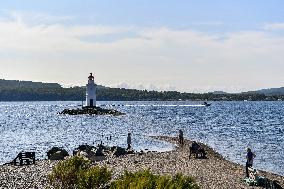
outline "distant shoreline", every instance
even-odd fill
[[[202,103],[206,101],[207,102],[245,102],[283,102],[284,100],[280,99],[282,100],[277,99],[279,100],[209,100],[211,101],[207,100],[99,100],[96,102],[198,102]],[[0,102],[80,102],[80,104],[83,101],[78,100],[9,100],[3,101],[5,100],[0,100]],[[100,106],[100,105],[101,104],[97,105]]]
[[[164,91],[144,90],[121,88],[114,88],[97,85],[97,100],[102,101],[180,101],[178,100],[186,101],[242,101],[246,100],[251,101],[271,101],[284,100],[284,87],[267,89],[263,89],[255,91],[242,92],[236,93],[229,93],[221,91],[217,91],[200,93],[187,92],[171,91]],[[0,101],[80,101],[85,100],[86,92],[86,86],[78,86],[67,88],[62,87],[59,83],[47,83],[27,81],[7,80],[0,80]]]

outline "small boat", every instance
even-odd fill
[[[208,107],[208,106],[212,105],[206,102],[204,102],[203,105]]]

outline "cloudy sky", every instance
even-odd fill
[[[108,86],[114,86],[130,88],[164,90],[174,90],[190,92],[201,92],[217,90],[236,92],[249,90],[284,86],[284,0],[278,0],[261,1],[257,0],[153,0],[45,0],[9,0],[0,2],[0,78],[49,82],[57,82],[65,86],[85,84],[89,72],[93,72],[97,83]]]

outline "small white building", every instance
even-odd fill
[[[94,81],[94,77],[91,72],[90,75],[88,78],[88,84],[86,86],[86,106],[91,107],[95,107],[96,105],[96,85]]]

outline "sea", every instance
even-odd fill
[[[75,102],[48,101],[44,102],[0,102],[0,165],[13,160],[20,151],[35,151],[37,159],[47,159],[46,152],[53,146],[63,147],[72,155],[72,150],[82,144],[96,145],[102,142],[106,145],[117,145],[126,147],[127,132],[132,132],[133,148],[138,151],[167,151],[173,149],[175,145],[153,139],[149,136],[177,136],[179,129],[183,130],[185,138],[206,143],[229,160],[244,165],[246,160],[246,150],[249,146],[256,155],[253,167],[282,175],[284,175],[284,101],[266,102],[212,102],[211,106],[207,107],[196,101],[166,101],[150,102],[136,101],[110,102],[98,101],[98,105],[105,108],[114,108],[126,114],[122,116],[110,116],[78,115],[74,116],[57,114],[65,108],[80,108],[83,102]]]

